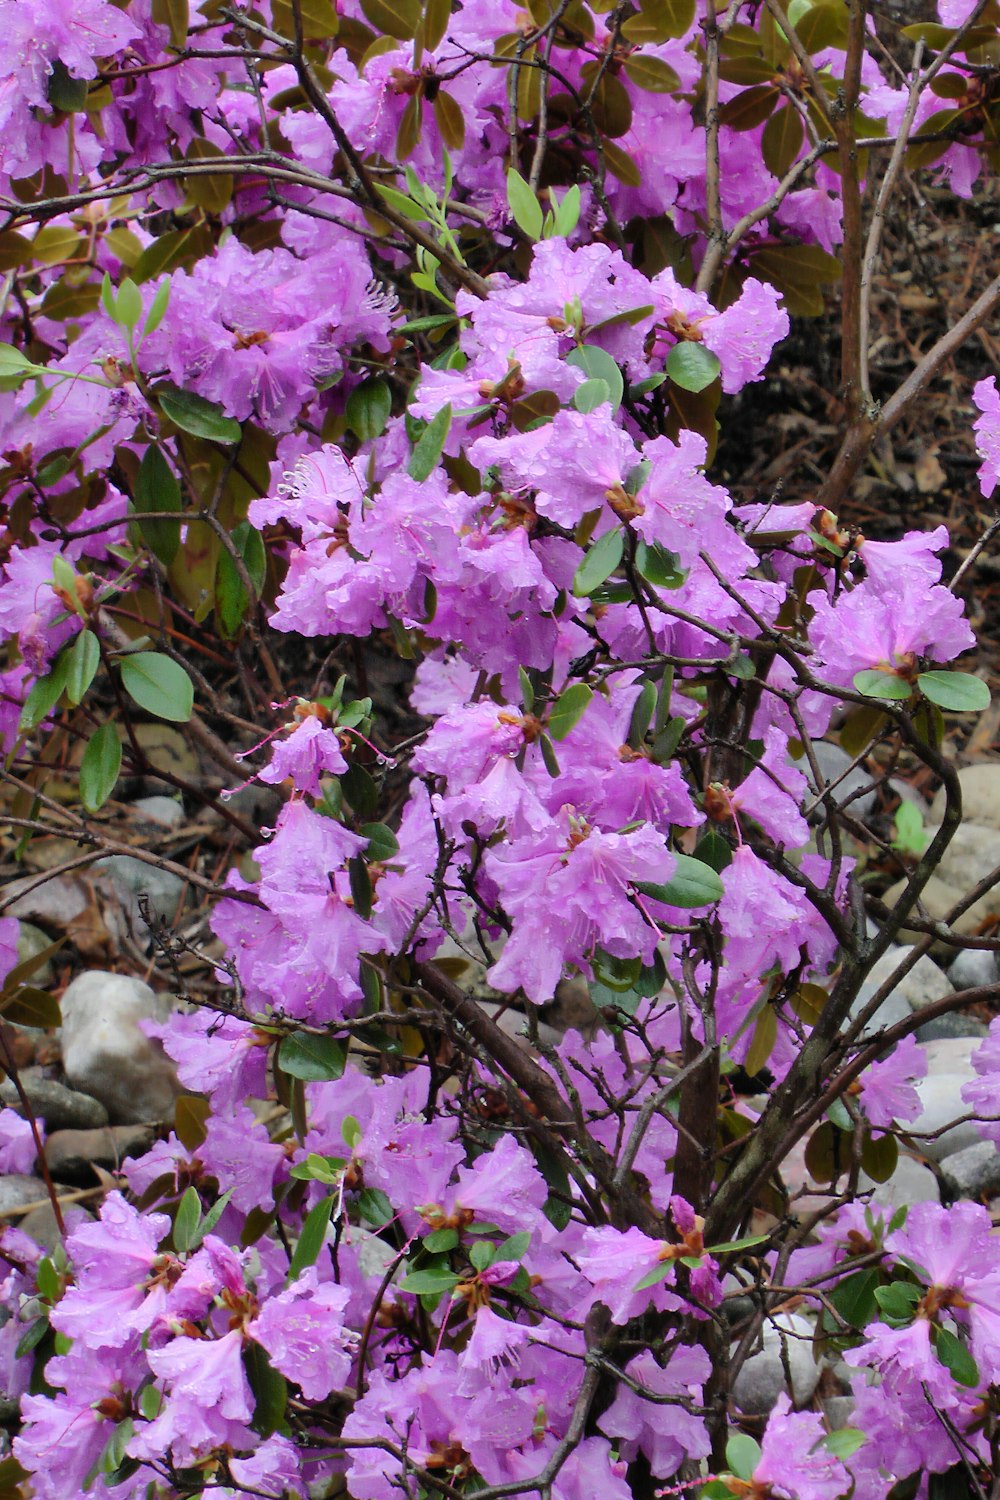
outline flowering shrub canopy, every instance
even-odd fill
[[[868,175],[887,200],[904,164],[967,198],[997,161],[997,5],[940,4],[940,26],[906,28],[911,74],[884,71],[862,0],[594,2],[543,0],[262,0],[251,9],[207,0],[0,0],[7,50],[0,94],[0,270],[4,275],[0,394],[6,526],[0,587],[4,771],[25,830],[67,831],[96,857],[108,851],[107,810],[120,774],[157,774],[132,730],[145,715],[188,726],[225,771],[199,799],[250,851],[216,885],[197,1002],[154,1028],[184,1089],[174,1129],[125,1166],[93,1218],[74,1209],[57,1252],[3,1229],[3,1380],[23,1419],[2,1477],[38,1500],[196,1496],[505,1496],[625,1500],[663,1481],[710,1496],[885,1500],[962,1466],[975,1476],[994,1462],[1000,1365],[1000,1260],[984,1207],[923,1205],[886,1223],[861,1195],[860,1170],[888,1177],[927,1065],[907,1021],[870,1039],[852,1008],[866,972],[907,918],[961,817],[954,773],[939,754],[943,711],[985,708],[985,684],[953,665],[975,638],[942,566],[946,532],[872,543],[835,515],[870,445],[936,370],[934,351],[880,413],[869,388],[864,297],[884,203],[862,248],[858,215]],[[735,397],[764,377],[794,318],[818,314],[843,262],[845,429],[841,458],[813,503],[738,505],[708,471]],[[857,760],[883,739],[944,778],[946,815],[896,907],[868,932],[851,808],[826,784],[813,744],[834,732]],[[796,1294],[822,1313],[816,1337],[855,1370],[853,1426],[834,1433],[783,1395],[757,1432],[730,1400],[728,1302],[753,1290],[756,1326]],[[797,1218],[775,1175],[803,1136],[832,1186],[823,1212]],[[971,391],[984,497],[1000,482],[1000,397],[989,378]],[[1000,1133],[996,1024],[962,1097],[990,1140]],[[365,688],[368,650],[405,663],[412,735]],[[41,1003],[0,919],[0,964],[19,1020]],[[548,1032],[550,1007],[573,985],[586,987],[599,1028]],[[4,1111],[0,1142],[5,1170],[29,1171],[41,1137]],[[37,766],[61,765],[73,776],[70,812],[45,796]],[[275,793],[273,827],[236,794],[240,772]]]

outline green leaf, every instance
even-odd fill
[[[494,1259],[498,1262],[507,1261],[520,1261],[528,1250],[531,1240],[531,1233],[527,1231],[519,1231],[509,1236],[497,1247]]]
[[[957,1383],[964,1386],[974,1388],[980,1385],[981,1377],[977,1364],[967,1347],[953,1332],[941,1326],[937,1326],[932,1334],[938,1359],[949,1371]]]
[[[674,875],[666,882],[662,884],[635,882],[635,889],[654,899],[673,906],[687,909],[712,904],[721,899],[724,893],[723,885],[718,873],[708,865],[691,856],[675,854],[676,868]]]
[[[586,684],[578,682],[570,685],[559,695],[549,714],[548,731],[553,740],[560,741],[566,737],[583,715],[593,696],[593,692]]]
[[[614,358],[603,349],[595,345],[582,345],[573,349],[567,357],[567,363],[583,370],[589,379],[602,379],[609,388],[612,413],[616,412],[621,403],[624,392],[624,382],[620,368]]]
[[[423,1242],[424,1249],[430,1253],[439,1254],[444,1254],[459,1246],[459,1235],[453,1227],[433,1231],[424,1237]]]
[[[16,1345],[15,1354],[18,1359],[30,1352],[43,1340],[49,1329],[48,1315],[38,1318],[30,1324]]]
[[[651,544],[641,541],[637,543],[635,555],[635,567],[641,576],[656,587],[675,589],[683,584],[687,576],[687,570],[681,568],[677,555],[657,542]]]
[[[769,1240],[769,1235],[751,1235],[732,1241],[707,1247],[707,1253],[714,1255],[737,1252],[754,1247]]]
[[[284,1073],[307,1082],[328,1081],[339,1079],[343,1074],[346,1060],[344,1047],[332,1037],[303,1032],[295,1032],[283,1038],[278,1051],[278,1064]]]
[[[158,388],[155,394],[164,415],[180,429],[194,436],[229,444],[239,443],[242,435],[239,423],[226,416],[218,405],[192,393],[171,385],[165,385]]]
[[[357,1200],[359,1213],[364,1221],[380,1229],[393,1221],[394,1209],[386,1194],[381,1189],[363,1188],[359,1194]]]
[[[360,831],[362,837],[368,839],[368,846],[365,852],[367,858],[375,862],[383,863],[393,858],[399,851],[399,843],[394,833],[386,824],[377,822],[363,824]]]
[[[287,1280],[289,1286],[300,1276],[303,1271],[315,1264],[322,1250],[331,1216],[334,1201],[332,1197],[327,1197],[314,1206],[306,1218],[290,1263]]]
[[[80,764],[79,783],[81,802],[88,813],[94,814],[101,808],[112,794],[120,773],[122,758],[122,749],[114,724],[109,721],[100,726],[91,737],[86,747]]]
[[[88,85],[86,78],[77,78],[70,74],[66,66],[60,59],[56,58],[52,64],[47,83],[47,100],[56,110],[68,114],[85,111],[87,105]]]
[[[585,597],[591,594],[613,573],[620,563],[624,552],[624,539],[621,527],[614,527],[602,536],[587,552],[576,571],[572,590],[575,597]]]
[[[179,1202],[174,1221],[173,1238],[175,1247],[179,1253],[186,1253],[192,1250],[199,1241],[198,1233],[201,1220],[201,1202],[196,1188],[192,1185],[187,1188]]]
[[[138,512],[179,512],[182,508],[181,487],[158,445],[152,443],[145,451],[136,477],[134,500]],[[146,543],[157,558],[168,568],[173,562],[180,546],[180,520],[141,519],[137,524]]]
[[[828,1434],[823,1438],[823,1444],[831,1454],[842,1461],[850,1457],[869,1440],[867,1434],[855,1428],[845,1427]]]
[[[680,88],[680,80],[675,70],[668,64],[654,55],[635,53],[625,61],[624,70],[629,80],[639,88],[651,92],[670,93]]]
[[[411,478],[419,483],[426,481],[437,465],[452,423],[452,408],[450,403],[444,406],[427,425],[415,445],[409,461],[407,472]]]
[[[383,434],[391,412],[392,396],[388,382],[379,378],[368,378],[351,392],[345,407],[345,415],[348,426],[362,442],[372,440]]]
[[[610,389],[604,380],[597,378],[591,378],[581,383],[573,393],[572,402],[575,409],[584,414],[588,414],[610,401]]]
[[[481,1239],[472,1245],[469,1252],[469,1259],[474,1268],[480,1272],[492,1265],[497,1257],[494,1246],[487,1241]]]
[[[410,1271],[400,1283],[402,1290],[419,1295],[434,1295],[451,1291],[458,1284],[460,1277],[443,1264]]]
[[[33,686],[24,702],[19,721],[19,732],[23,733],[32,731],[43,721],[55,705],[65,689],[69,668],[68,653],[64,651],[57,660],[53,670],[45,677],[39,679]]]
[[[912,1319],[916,1305],[921,1296],[921,1289],[911,1284],[897,1281],[886,1287],[880,1286],[875,1289],[875,1298],[884,1316],[896,1323],[907,1323]]]
[[[630,721],[627,743],[633,750],[637,750],[643,743],[657,705],[657,686],[651,681],[645,678],[634,705]]]
[[[67,699],[75,706],[81,702],[92,682],[100,662],[100,648],[96,636],[89,630],[83,630],[78,635],[69,649],[66,688]]]
[[[834,1308],[851,1328],[862,1329],[874,1318],[877,1310],[876,1291],[880,1284],[880,1271],[870,1268],[857,1271],[845,1278],[829,1295]]]
[[[355,911],[364,921],[370,917],[372,904],[373,887],[366,863],[362,856],[357,855],[348,860],[348,870],[350,891]]]
[[[543,212],[535,193],[528,183],[515,168],[511,167],[507,173],[507,200],[514,220],[523,233],[533,240],[541,239],[543,226]]]
[[[254,1412],[252,1423],[254,1430],[266,1439],[274,1434],[282,1426],[287,1406],[287,1382],[285,1376],[273,1366],[264,1347],[255,1340],[248,1340],[244,1350],[244,1360],[247,1377],[254,1399]]]
[[[229,638],[236,633],[250,605],[250,600],[233,557],[224,546],[219,552],[215,596],[216,616],[224,634]],[[262,534],[248,521],[242,521],[235,526],[231,534],[232,543],[243,563],[255,592],[259,596],[266,574],[266,552]]]
[[[567,191],[554,211],[553,235],[567,238],[577,226],[581,210],[581,191],[579,185],[573,184]],[[550,189],[550,199],[552,194]]]
[[[636,1292],[653,1287],[669,1277],[674,1272],[674,1262],[671,1258],[657,1262],[653,1269],[649,1272],[636,1283],[632,1291]]]
[[[131,332],[135,329],[142,315],[143,308],[142,297],[135,283],[129,278],[125,278],[119,288],[115,305],[115,321],[127,331]]]
[[[761,1459],[761,1449],[757,1442],[747,1434],[736,1432],[728,1439],[726,1447],[726,1463],[729,1469],[736,1477],[745,1481],[751,1480],[754,1471]]]
[[[919,674],[917,680],[918,687],[923,694],[940,708],[955,712],[980,712],[989,707],[991,699],[989,687],[985,681],[968,673],[935,670]]]
[[[164,280],[157,289],[153,299],[142,330],[142,337],[144,338],[153,332],[161,325],[166,313],[169,303],[171,288],[170,280]]]
[[[866,669],[855,674],[853,680],[854,689],[866,697],[887,700],[906,700],[912,695],[912,685],[895,674],[875,669]]]
[[[924,826],[924,819],[919,807],[908,800],[903,800],[894,813],[895,835],[893,847],[903,852],[911,853],[918,856],[923,853],[929,840],[929,836]]]
[[[685,390],[696,393],[705,389],[717,379],[721,370],[721,364],[717,356],[699,342],[682,341],[675,344],[670,351],[665,366],[666,372],[674,384]]]
[[[744,1062],[744,1069],[753,1078],[766,1066],[777,1040],[777,1017],[774,1007],[769,1004],[765,1004],[757,1017],[752,1038]]]
[[[179,723],[187,722],[191,716],[193,705],[193,687],[190,677],[180,665],[164,654],[155,652],[139,652],[120,659],[120,666],[123,684],[127,692],[140,707],[160,718]]]

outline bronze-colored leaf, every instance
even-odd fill
[[[439,90],[435,97],[433,105],[436,123],[443,142],[450,150],[457,151],[464,145],[465,134],[464,117],[461,108],[454,98],[443,90]]]
[[[774,111],[764,128],[762,139],[762,153],[767,169],[780,179],[784,178],[801,150],[804,138],[804,128],[802,119],[797,109],[788,103]]]
[[[188,0],[152,0],[152,19],[156,24],[165,26],[169,29],[171,45],[178,50],[186,46],[189,24],[189,7]]]
[[[641,89],[651,92],[670,93],[680,89],[680,80],[675,70],[668,64],[654,55],[635,53],[625,62],[624,70],[631,82]]]
[[[721,124],[737,131],[748,131],[756,128],[771,114],[780,95],[777,87],[767,84],[761,84],[743,90],[732,99],[720,107],[719,118]]]
[[[330,0],[299,0],[299,13],[301,20],[303,39],[307,42],[325,41],[336,36],[339,28],[339,18]],[[284,36],[295,39],[295,15],[291,0],[272,0],[272,15],[274,28]]]
[[[376,31],[393,36],[399,40],[412,40],[422,19],[420,0],[361,0],[361,8],[366,18]]]
[[[617,138],[627,134],[632,122],[632,106],[630,97],[621,82],[608,71],[600,72],[598,63],[587,63],[581,71],[584,98],[589,98],[589,110],[595,124],[603,136]]]
[[[419,143],[422,129],[422,100],[420,95],[416,94],[409,99],[401,119],[395,146],[396,160],[405,161],[413,152]]]
[[[602,142],[604,158],[608,169],[620,182],[627,186],[640,186],[642,179],[641,170],[632,156],[610,140]]]
[[[234,181],[232,175],[223,171],[211,171],[199,174],[194,173],[182,179],[185,192],[192,202],[212,214],[220,214],[229,204],[233,195]],[[188,148],[187,159],[189,163],[222,161],[226,154],[218,147],[201,137],[196,137]]]

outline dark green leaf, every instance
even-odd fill
[[[699,859],[681,854],[675,854],[676,868],[672,877],[663,884],[635,882],[636,889],[651,898],[673,906],[687,909],[712,904],[721,899],[724,893],[722,881],[716,871]]]
[[[314,1206],[305,1219],[290,1265],[287,1279],[289,1286],[307,1269],[315,1264],[322,1250],[333,1207],[333,1197],[327,1197]]]
[[[880,1272],[873,1268],[867,1268],[853,1273],[840,1282],[829,1295],[834,1308],[851,1328],[863,1329],[876,1315],[877,1308],[876,1291],[880,1284]]]
[[[143,456],[135,482],[135,507],[138,512],[178,512],[183,508],[180,487],[159,446],[151,443]],[[143,538],[156,557],[167,567],[173,563],[180,545],[180,521],[176,519],[142,519],[138,523]]]
[[[127,692],[140,707],[161,718],[180,723],[187,722],[191,716],[193,705],[193,685],[186,671],[170,657],[156,652],[138,652],[122,658],[120,662],[122,680]]]
[[[864,1139],[861,1158],[861,1164],[865,1172],[875,1181],[881,1183],[887,1182],[895,1171],[899,1156],[898,1145],[894,1136],[890,1134],[883,1134],[877,1137],[868,1133]]]
[[[220,550],[217,570],[215,599],[217,616],[224,634],[231,637],[237,631],[251,602],[235,561],[226,547]],[[259,531],[248,521],[242,521],[235,526],[231,534],[232,543],[245,568],[255,593],[259,595],[266,573],[266,553],[263,539]]]
[[[375,439],[384,431],[391,412],[392,396],[388,383],[379,377],[365,380],[351,392],[346,404],[345,415],[348,426],[362,442]]]
[[[991,699],[988,683],[968,673],[936,670],[918,674],[917,683],[922,693],[940,708],[955,712],[980,712],[989,707]]]
[[[450,404],[446,404],[427,425],[417,442],[410,457],[408,468],[409,477],[420,483],[426,481],[437,465],[451,426],[452,416],[452,408]]]
[[[548,722],[548,732],[553,740],[560,741],[568,735],[583,715],[593,696],[593,692],[586,684],[578,682],[570,685],[560,694],[550,712]]]
[[[908,1323],[914,1315],[915,1307],[921,1296],[921,1289],[908,1283],[896,1282],[887,1287],[880,1286],[875,1289],[875,1299],[884,1316],[896,1323]]]
[[[81,801],[87,813],[96,813],[110,797],[119,777],[122,759],[122,749],[114,724],[110,721],[103,724],[90,738],[81,760],[79,785]]]
[[[336,1080],[342,1076],[346,1060],[343,1045],[331,1037],[303,1032],[295,1032],[282,1039],[278,1054],[279,1067],[288,1075],[309,1082]]]
[[[238,443],[242,437],[239,423],[226,416],[219,406],[195,394],[170,385],[158,387],[155,394],[164,415],[179,428],[197,437],[229,444]]]
[[[957,1383],[970,1388],[978,1387],[981,1382],[981,1376],[976,1363],[968,1348],[954,1333],[942,1326],[936,1326],[933,1335],[937,1357],[950,1372]]]
[[[390,1201],[381,1189],[363,1188],[358,1196],[358,1207],[361,1217],[368,1223],[380,1228],[390,1223],[394,1217],[394,1210]]]
[[[913,690],[911,684],[895,674],[875,669],[867,669],[855,673],[853,680],[853,687],[864,696],[876,699],[901,701],[909,698]]]
[[[609,390],[612,413],[616,412],[621,403],[624,392],[624,382],[620,368],[614,358],[603,349],[595,345],[582,345],[573,349],[567,357],[567,363],[583,370],[589,379],[598,379],[604,381]]]
[[[624,550],[624,539],[621,527],[614,527],[603,535],[587,552],[576,571],[573,583],[573,594],[577,597],[587,597],[613,573],[621,561]]]
[[[283,1374],[274,1368],[263,1346],[255,1340],[248,1340],[244,1352],[244,1361],[249,1384],[254,1397],[254,1412],[252,1423],[254,1430],[266,1439],[280,1428],[284,1420],[287,1404],[287,1382]]]
[[[81,702],[92,682],[100,662],[100,648],[97,638],[88,628],[79,633],[67,653],[68,660],[66,686],[66,695],[71,704],[76,705]]]
[[[682,341],[675,344],[668,355],[665,368],[671,380],[682,389],[696,393],[705,389],[717,379],[721,370],[721,364],[717,356],[700,343],[692,341]]]
[[[399,843],[391,829],[384,823],[374,822],[361,825],[360,834],[369,841],[365,854],[369,860],[382,863],[392,859],[399,851]]]
[[[431,1232],[423,1238],[423,1245],[425,1250],[434,1254],[444,1254],[457,1247],[459,1243],[459,1236],[456,1230],[452,1228],[446,1228]]]
[[[201,1219],[201,1202],[196,1188],[192,1185],[188,1187],[181,1198],[177,1208],[174,1221],[173,1238],[176,1250],[182,1254],[191,1251],[199,1241],[199,1230]]]
[[[39,679],[33,686],[24,702],[19,721],[19,731],[23,733],[31,732],[43,721],[62,695],[66,685],[69,667],[68,653],[64,651],[57,660],[51,672],[45,677]]]

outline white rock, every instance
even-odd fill
[[[969,890],[1000,865],[1000,829],[966,820],[957,829],[935,868],[938,877],[963,892]],[[938,831],[937,825],[927,825],[928,842]]]
[[[959,769],[958,776],[962,794],[963,815],[966,820],[1000,830],[1000,762],[993,761],[969,766]],[[944,789],[940,788],[935,798],[931,810],[931,818],[938,824],[943,818],[946,801]]]
[[[180,1091],[175,1069],[158,1042],[146,1037],[138,1026],[142,1019],[165,1020],[171,1009],[170,997],[156,995],[149,986],[136,978],[93,970],[74,979],[61,998],[63,1067],[71,1085],[103,1102],[113,1123],[128,1124],[172,1119],[176,1094]]]
[[[873,1203],[891,1210],[921,1202],[940,1202],[938,1180],[930,1168],[909,1155],[901,1154],[892,1177],[887,1181],[877,1185],[872,1199]],[[862,1180],[868,1185],[866,1177],[862,1173]]]
[[[131,804],[133,812],[145,822],[168,828],[174,828],[184,821],[184,810],[179,800],[159,794],[140,798]]]
[[[962,949],[948,969],[948,978],[953,987],[957,991],[989,984],[996,984],[1000,975],[1000,967],[996,953],[986,949]]]
[[[737,1407],[747,1414],[764,1415],[771,1411],[780,1395],[787,1390],[785,1367],[786,1362],[791,1374],[794,1405],[801,1406],[810,1400],[819,1382],[822,1367],[814,1360],[812,1350],[813,1324],[797,1313],[779,1313],[763,1324],[763,1348],[744,1363],[734,1383],[732,1395]]]
[[[141,933],[142,923],[138,916],[140,897],[148,901],[150,915],[168,924],[172,924],[183,901],[185,890],[185,881],[174,873],[128,855],[114,855],[97,862],[98,866],[109,876],[113,887],[127,907],[137,909],[132,918],[132,924],[137,933]]]
[[[971,1121],[958,1125],[950,1124],[969,1111],[961,1098],[961,1089],[969,1080],[971,1072],[929,1074],[915,1085],[922,1107],[921,1115],[905,1127],[922,1153],[932,1160],[940,1162],[950,1155],[978,1142],[981,1138],[976,1127]],[[926,1046],[940,1046],[948,1043],[936,1042]]]

